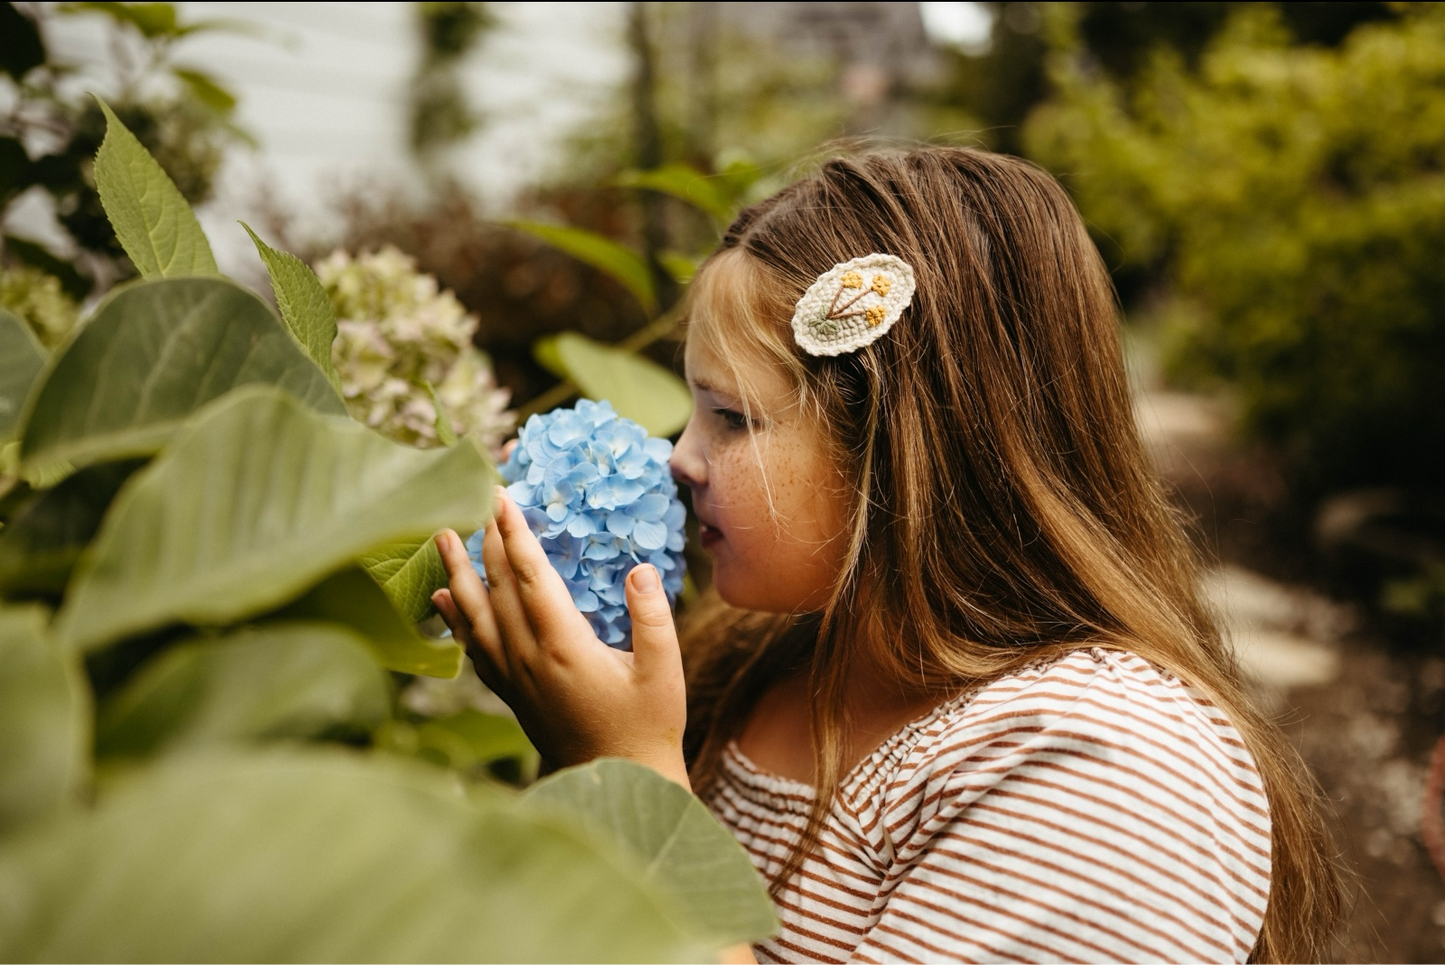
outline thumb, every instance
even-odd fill
[[[649,673],[681,665],[681,659],[677,635],[670,606],[656,568],[649,564],[641,564],[632,569],[626,580],[626,596],[633,627],[633,649],[635,662],[640,672]]]

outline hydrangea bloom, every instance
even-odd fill
[[[666,439],[650,438],[640,425],[617,415],[609,403],[581,400],[573,409],[558,409],[544,416],[533,415],[521,430],[517,445],[500,470],[515,500],[570,591],[577,608],[586,615],[599,638],[612,647],[630,648],[631,622],[626,606],[624,579],[637,563],[650,563],[657,568],[670,603],[675,601],[683,586],[684,511],[667,464],[673,446]],[[466,543],[476,568],[485,577],[480,560],[483,532],[477,532]]]
[[[430,385],[457,435],[470,435],[494,453],[514,424],[514,415],[508,411],[509,393],[496,385],[488,359],[471,343],[478,323],[449,291],[440,290],[435,277],[417,271],[414,260],[391,246],[354,258],[339,249],[314,267],[333,304],[338,320],[333,356],[349,410],[356,419],[397,440],[423,448],[439,445],[436,408],[426,386]]]

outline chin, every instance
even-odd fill
[[[722,600],[730,606],[740,609],[766,613],[799,613],[820,611],[825,608],[829,595],[826,588],[810,593],[782,592],[777,582],[753,573],[745,580],[730,579],[728,574],[715,569],[713,575],[713,584]]]

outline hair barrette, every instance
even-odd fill
[[[872,253],[837,265],[817,278],[798,301],[792,323],[795,340],[803,350],[814,356],[834,356],[855,351],[883,336],[900,317],[911,302],[916,287],[912,267],[896,256]]]

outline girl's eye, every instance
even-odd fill
[[[728,428],[738,430],[746,429],[748,426],[748,419],[744,414],[735,410],[724,408],[717,408],[713,410],[724,422]]]

